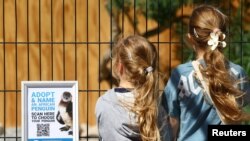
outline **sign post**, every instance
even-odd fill
[[[78,85],[77,81],[22,81],[22,141],[79,141],[78,120]]]

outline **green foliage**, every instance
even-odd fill
[[[150,19],[152,19],[158,22],[160,25],[170,27],[170,20],[175,21],[177,17],[175,16],[176,11],[183,5],[181,4],[186,4],[191,0],[186,1],[184,0],[108,0],[107,7],[108,11],[111,11],[111,5],[113,10],[121,12],[123,10],[127,10],[136,8],[135,9],[137,14],[139,12],[141,13],[146,17]]]
[[[245,23],[242,19],[242,12],[240,8],[236,11],[235,15],[229,17],[230,19],[229,34],[229,38],[228,40],[229,44],[225,50],[225,53],[228,58],[235,63],[236,63],[242,66],[250,77],[250,41],[250,33],[248,30],[244,30],[243,25],[249,23]]]
[[[245,106],[243,110],[247,113],[249,113],[250,115],[250,104],[246,105],[248,106]],[[250,125],[250,121],[246,122],[244,124]]]
[[[145,17],[147,16],[147,17],[156,21],[158,21],[159,24],[162,25],[169,27],[170,27],[170,20],[176,18],[175,15],[176,15],[176,11],[180,8],[181,4],[180,0],[143,0],[137,0],[136,3],[136,8],[137,10],[142,12]]]
[[[111,12],[111,10],[120,11],[121,11],[128,8],[132,7],[132,1],[130,0],[108,0],[108,2],[106,6],[108,11]],[[111,8],[112,6],[112,10]]]

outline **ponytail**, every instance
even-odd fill
[[[137,88],[136,89],[135,108],[135,112],[136,112],[138,116],[138,120],[139,128],[141,135],[143,141],[158,141],[160,138],[159,131],[157,123],[158,107],[158,101],[160,98],[160,94],[158,90],[159,86],[159,82],[157,80],[157,73],[153,72],[149,72],[146,76],[146,80],[144,84]]]
[[[220,112],[221,113],[221,117],[226,123],[233,124],[242,122],[250,119],[249,115],[244,114],[239,104],[238,103],[237,98],[243,97],[244,93],[236,87],[240,82],[238,81],[240,81],[230,74],[229,69],[229,63],[225,58],[223,54],[220,50],[216,49],[217,50],[205,52],[204,59],[206,63],[206,68],[201,69],[202,74],[207,78],[209,89],[210,94],[213,101],[217,108]]]

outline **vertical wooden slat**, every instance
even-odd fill
[[[90,33],[88,37],[90,39],[87,41],[92,42],[97,42],[98,40],[98,31],[99,33],[98,28],[98,0],[89,0],[89,6],[88,4],[89,9],[89,13],[88,11],[89,16],[88,21],[87,20],[89,26],[88,27],[89,33]]]
[[[21,88],[21,82],[22,80],[26,80],[28,79],[27,68],[28,63],[27,60],[27,44],[24,44],[24,42],[27,42],[27,5],[27,0],[17,0],[17,21],[18,25],[17,32],[17,40],[18,42],[22,42],[22,44],[17,44],[17,54],[18,52],[17,61],[17,67],[18,73],[17,71],[18,83],[18,88],[16,89],[20,90]]]
[[[40,79],[44,80],[48,80],[46,81],[52,80],[52,71],[51,67],[52,69],[52,65],[51,58],[52,60],[51,48],[51,44],[42,44],[41,47],[41,60],[42,58],[41,63],[42,63],[41,66],[41,74],[42,78]]]
[[[5,98],[6,96],[5,107],[6,107],[5,114],[6,117],[5,122],[6,130],[9,127],[15,127],[16,125],[16,100],[17,96],[16,98],[16,93],[14,92],[6,92]]]
[[[66,44],[65,47],[65,59],[68,61],[65,61],[65,72],[66,74],[65,79],[68,80],[74,80],[75,78],[75,60],[74,56],[75,56],[74,44]]]
[[[62,24],[63,18],[62,20],[63,16],[63,11],[62,4],[62,0],[55,0],[51,1],[53,2],[53,38],[54,42],[62,42],[63,40],[63,22]]]
[[[75,8],[74,1],[72,0],[70,1],[66,0],[64,4],[65,16],[65,41],[67,42],[71,42],[72,44],[75,40],[75,29],[74,31],[75,27],[75,17],[74,13],[75,15],[74,8]]]
[[[28,52],[29,58],[29,79],[34,81],[34,80],[38,81],[40,78],[40,70],[39,61],[40,63],[39,56],[39,44],[30,44],[29,47],[29,54]],[[30,31],[30,35],[31,33],[33,31]],[[30,37],[31,39],[31,36]]]
[[[108,13],[106,5],[108,3],[104,2],[106,1],[100,0],[100,12],[101,10],[100,14],[101,12],[100,22],[101,20],[100,25],[100,30],[101,28],[100,32],[101,36],[100,39],[101,37],[100,41],[103,42],[108,42],[112,39],[109,38],[111,37],[110,32],[110,24],[111,24],[109,19],[110,19],[109,13]]]
[[[53,68],[54,80],[63,80],[63,60],[62,62],[63,58],[63,48],[62,44],[54,44],[53,47],[54,51],[53,49]]]
[[[2,3],[3,5],[3,0],[0,0],[0,4],[1,2],[0,7],[0,20],[1,18],[0,27],[0,42],[3,42],[3,7]]]
[[[52,15],[53,17],[53,40],[55,44],[53,44],[53,74],[54,80],[63,80],[63,44],[62,46],[63,38],[63,1],[61,0],[54,1],[54,0],[52,1],[53,7]]]
[[[3,9],[5,9],[4,13],[5,13],[5,40],[7,42],[15,42],[15,7],[14,7],[15,5],[14,0],[9,0],[4,2],[6,3],[4,4],[5,8]]]
[[[86,36],[87,38],[86,31],[86,23],[87,21],[86,16],[87,18],[86,12],[87,4],[86,6],[86,1],[78,0],[77,1],[77,5],[76,3],[77,9],[76,14],[77,12],[77,18],[76,16],[77,20],[77,42],[86,42]]]
[[[74,12],[75,5],[74,1],[68,1],[66,0],[64,4],[64,13],[65,30],[64,28],[65,36],[65,43],[66,41],[65,50],[65,59],[68,61],[65,61],[65,79],[68,80],[74,80],[76,74],[74,74],[75,72],[75,63],[73,62],[77,61],[75,59],[75,47],[74,43],[75,39],[75,10]]]
[[[17,32],[17,38],[18,36],[17,41],[20,42],[26,42],[27,40],[27,35],[26,37],[27,33],[27,0],[18,0],[16,1],[17,5],[17,21],[18,25]],[[25,49],[24,51],[26,51]],[[21,52],[20,54],[22,54]]]
[[[40,37],[42,43],[44,43],[41,46],[41,67],[42,71],[41,72],[42,80],[52,80],[52,60],[51,62],[52,57],[51,48],[51,44],[49,43],[51,40],[51,2],[47,0],[45,1],[41,0],[40,3],[41,8],[40,9],[41,14],[40,25],[41,30]]]
[[[51,4],[49,0],[41,0],[41,41],[44,42],[50,42],[51,40]]]
[[[37,0],[33,1],[35,0],[29,0],[28,6],[30,7],[28,7],[29,13],[29,40],[31,42],[37,42],[35,43],[39,42],[39,2]],[[34,64],[30,64],[31,66]]]
[[[4,87],[4,83],[0,83],[0,91],[1,89],[0,96],[0,113],[3,113],[3,114],[0,115],[0,126],[3,126],[4,119],[4,93],[3,91]],[[4,70],[3,72],[4,66],[4,48],[2,44],[0,44],[0,69],[1,67],[0,74],[0,81],[3,82],[4,82]]]

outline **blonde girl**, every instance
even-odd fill
[[[163,109],[159,104],[161,95],[159,91],[160,83],[159,75],[157,71],[157,53],[155,47],[146,39],[140,36],[136,35],[120,39],[112,50],[112,65],[113,75],[119,83],[119,87],[109,90],[102,96],[98,100],[96,107],[96,115],[100,138],[105,141],[155,141],[166,140],[167,135],[166,126],[158,127],[159,123],[164,125],[166,123]],[[160,130],[163,131],[161,135]]]
[[[220,11],[214,7],[207,5],[201,5],[194,9],[190,18],[188,38],[196,54],[196,59],[180,65],[172,71],[171,76],[164,91],[166,99],[166,103],[171,124],[175,138],[179,141],[192,141],[197,140],[202,141],[207,140],[207,133],[208,125],[228,124],[238,124],[246,120],[250,120],[249,115],[245,114],[242,109],[242,105],[249,103],[250,98],[249,95],[249,86],[248,82],[244,80],[247,76],[242,67],[227,60],[223,53],[223,49],[227,46],[226,39],[227,39],[226,30],[228,21],[226,16]]]

